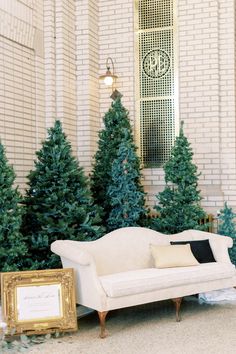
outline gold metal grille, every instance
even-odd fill
[[[157,28],[173,26],[173,0],[143,0],[139,2],[138,6],[139,20],[139,29],[142,30]]]
[[[143,32],[139,33],[139,56],[140,88],[140,94],[141,98],[148,97],[165,96],[174,95],[174,85],[171,84],[174,80],[174,71],[173,38],[173,30],[169,29],[167,30],[159,31]],[[144,67],[145,64],[144,61],[149,53],[154,50],[164,52],[169,61],[169,68],[164,75],[160,77],[156,77],[150,76],[145,72]],[[159,56],[153,63],[152,67],[155,67],[155,61],[160,61],[161,57]]]
[[[177,79],[176,39],[176,31],[174,11],[175,0],[135,0],[136,10],[136,50],[138,61],[136,66],[138,79],[136,92],[137,98],[137,110],[139,113],[139,138],[142,161],[145,167],[160,167],[167,161],[170,155],[170,150],[173,145],[177,128]]]
[[[160,166],[167,160],[168,160],[171,148],[172,147],[175,135],[174,124],[174,103],[172,99],[167,99],[165,100],[154,100],[142,101],[140,107],[141,118],[140,121],[140,127],[142,132],[141,139],[141,148],[143,161],[144,161],[146,166],[151,167]]]

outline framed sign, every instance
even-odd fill
[[[16,334],[38,334],[63,331],[73,331],[77,330],[77,321],[75,297],[74,274],[73,269],[69,268],[68,269],[42,270],[15,272],[1,273],[1,289],[2,301],[3,319],[7,324],[9,333],[13,328]]]

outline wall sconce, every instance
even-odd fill
[[[104,84],[112,87],[112,93],[110,97],[111,98],[114,100],[115,100],[122,97],[122,95],[115,87],[115,82],[118,77],[119,76],[114,75],[114,63],[111,57],[108,57],[106,61],[106,68],[107,70],[105,75],[103,75],[99,76],[99,79],[104,81]],[[111,68],[112,65],[112,71],[110,70]]]
[[[114,63],[111,57],[108,57],[106,61],[106,68],[107,70],[105,75],[103,75],[99,76],[99,79],[104,81],[104,84],[108,86],[113,86],[113,85],[115,81],[118,77],[115,75],[114,74]],[[110,71],[111,67],[112,65],[112,72]],[[111,66],[109,65],[111,64]],[[110,64],[109,63],[110,61]]]

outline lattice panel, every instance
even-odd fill
[[[177,0],[135,0],[137,15],[137,27],[136,44],[138,56],[138,62],[137,67],[139,75],[138,93],[138,102],[139,108],[140,148],[142,161],[145,167],[161,167],[168,159],[174,142],[176,130],[177,104],[176,89],[177,85],[175,72],[177,65],[175,37],[176,39],[176,23],[174,7]]]
[[[175,118],[174,105],[174,101],[171,99],[165,99],[161,100],[140,101],[140,113],[141,117],[140,121],[141,139],[141,154],[143,163],[145,167],[155,167],[162,166],[164,162],[168,160],[170,153],[175,137],[175,126],[174,122]]]
[[[174,94],[174,56],[173,33],[173,29],[167,29],[167,30],[144,32],[139,32],[139,62],[140,84],[140,98],[164,96],[169,96]]]
[[[141,0],[138,5],[139,19],[139,29],[141,30],[173,26],[173,0]]]

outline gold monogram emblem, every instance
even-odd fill
[[[168,55],[165,51],[159,49],[155,49],[150,51],[145,55],[142,65],[144,71],[147,76],[156,79],[163,77],[168,71],[170,67],[170,59]]]

